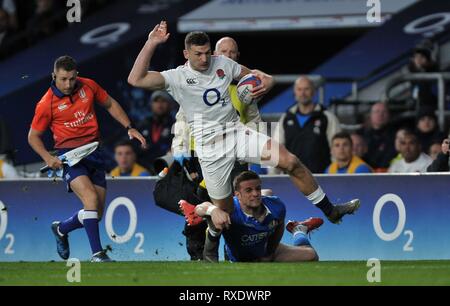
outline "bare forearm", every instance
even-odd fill
[[[30,132],[28,136],[28,141],[33,150],[45,161],[51,157],[50,153],[46,149],[44,144],[40,137],[38,135],[34,135],[30,130]]]
[[[142,49],[139,54],[128,77],[128,82],[134,86],[141,87],[143,86],[142,82],[146,76],[148,72],[151,60],[156,49],[157,44],[151,41],[152,40],[147,40],[147,41]]]
[[[131,123],[131,122],[128,116],[118,102],[114,100],[112,100],[111,105],[107,110],[113,118],[117,121],[124,127],[128,127]]]

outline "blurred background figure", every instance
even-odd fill
[[[42,39],[51,36],[65,26],[66,23],[64,7],[62,1],[48,0],[35,0],[35,10],[33,14],[27,23],[27,27],[28,39],[29,44],[33,44]]]
[[[400,140],[400,151],[402,158],[399,160],[394,162],[389,168],[389,173],[403,173],[426,172],[428,167],[432,162],[431,157],[426,154],[422,152],[420,143],[418,139],[417,135],[407,130]]]
[[[133,145],[130,141],[124,141],[118,143],[115,147],[114,152],[115,156],[115,160],[118,166],[110,172],[111,177],[127,176],[131,176],[135,177],[140,176],[148,176],[150,175],[147,170],[136,162],[136,154]]]
[[[439,71],[437,63],[432,59],[433,53],[433,44],[429,41],[423,41],[414,48],[412,57],[408,66],[408,72],[413,73],[437,72]],[[434,111],[437,107],[437,100],[435,92],[435,86],[433,82],[421,81],[413,81],[411,84],[411,95],[415,102],[418,110],[425,106],[431,107]]]
[[[11,179],[12,178],[18,178],[19,174],[14,167],[13,162],[13,149],[12,144],[10,140],[10,136],[9,131],[4,121],[0,116],[0,179],[5,178]]]
[[[359,134],[355,132],[354,132],[350,134],[353,145],[353,155],[354,155],[360,158],[365,161],[367,160],[368,146],[364,138]]]
[[[390,165],[402,159],[401,150],[401,141],[402,141],[404,136],[409,130],[406,128],[402,128],[398,129],[395,135],[395,143],[394,141],[395,148],[397,155],[390,161]]]
[[[137,124],[137,128],[147,140],[147,150],[139,149],[138,154],[138,162],[151,172],[152,176],[157,174],[153,164],[156,159],[165,155],[170,151],[173,137],[172,131],[172,127],[175,122],[175,120],[171,112],[173,107],[174,101],[172,97],[165,91],[158,90],[153,92],[150,101],[151,115],[147,118]]]
[[[396,155],[394,143],[394,129],[389,125],[390,113],[386,104],[382,102],[378,102],[371,107],[368,125],[359,132],[364,138],[368,145],[367,162],[373,168],[375,172],[386,172],[389,167],[391,161]]]
[[[433,141],[437,141],[437,142],[441,143],[445,137],[445,134],[439,131],[439,128],[437,122],[437,118],[433,109],[428,106],[424,106],[419,112],[417,117],[416,132],[420,142],[423,152],[428,153],[431,145]]]
[[[0,7],[0,59],[2,59],[10,55],[15,51],[12,45],[13,37],[14,32],[13,31],[9,25],[9,16],[8,12],[4,9]]]
[[[325,173],[330,174],[343,174],[366,173],[371,173],[372,171],[369,165],[364,162],[361,158],[353,154],[353,146],[352,139],[349,133],[345,132],[340,132],[335,135],[332,140],[331,152],[334,162],[326,169]]]
[[[15,31],[17,30],[19,25],[18,26],[17,10],[16,5],[14,0],[0,0],[0,10],[4,10],[8,15],[8,27],[14,30]]]
[[[329,111],[322,105],[313,102],[313,98],[315,94],[315,87],[312,81],[306,76],[301,76],[295,81],[294,88],[294,93],[296,104],[289,109],[280,119],[274,134],[274,139],[280,143],[285,145],[288,150],[299,158],[312,173],[323,173],[331,161],[330,156],[330,149],[332,137],[341,130],[339,121],[335,115]]]
[[[441,149],[442,145],[440,141],[434,140],[431,144],[427,153],[433,160],[433,161],[437,159],[438,156],[441,151]]]
[[[441,148],[441,149],[436,158],[433,162],[427,169],[428,172],[446,172],[450,171],[450,151],[449,147],[450,143],[450,137],[442,141]]]

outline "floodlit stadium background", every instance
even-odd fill
[[[440,131],[448,136],[450,99],[447,92],[450,66],[450,2],[435,0],[419,1],[411,0],[391,1],[381,0],[381,21],[369,22],[370,8],[365,0],[216,1],[144,1],[82,1],[83,12],[80,22],[69,23],[65,20],[68,7],[56,6],[47,15],[52,30],[44,34],[31,31],[34,7],[27,1],[16,0],[14,35],[13,43],[0,45],[0,119],[2,126],[0,155],[10,158],[21,179],[0,179],[0,262],[57,260],[49,225],[56,217],[68,215],[79,206],[77,199],[66,194],[62,182],[38,177],[37,170],[44,164],[29,146],[26,137],[36,104],[49,86],[53,60],[66,53],[77,59],[81,76],[93,78],[121,103],[133,121],[137,122],[150,115],[149,101],[151,92],[133,88],[127,83],[128,73],[150,30],[162,19],[167,20],[171,37],[155,54],[151,69],[162,71],[185,63],[182,54],[184,34],[193,30],[206,30],[214,44],[220,37],[231,36],[239,43],[240,64],[275,75],[277,86],[259,103],[264,121],[276,122],[294,101],[291,85],[300,74],[310,75],[319,88],[315,99],[337,115],[343,129],[351,132],[363,127],[371,107],[375,102],[386,101],[391,111],[392,128],[415,125],[417,108],[410,90],[411,75],[405,72],[415,47],[426,39],[432,45],[432,59],[439,65],[439,72],[416,75],[418,82],[431,77],[437,101],[436,113]],[[374,257],[383,260],[450,260],[450,228],[447,223],[450,216],[450,177],[446,174],[416,174],[318,175],[318,179],[333,201],[344,201],[356,196],[362,199],[362,207],[356,216],[347,217],[341,226],[326,224],[311,240],[323,260],[367,260]],[[101,225],[102,241],[112,247],[112,256],[119,261],[174,260],[189,260],[182,231],[184,219],[158,208],[154,203],[152,193],[156,178],[109,179],[106,216]],[[286,202],[288,209],[287,219],[300,219],[319,214],[292,186],[286,175],[263,177],[264,187],[270,188]],[[115,166],[112,150],[115,142],[127,134],[123,129],[99,107],[98,111],[103,143],[109,152],[107,163],[110,170]],[[85,260],[89,254],[86,240],[82,232],[71,235],[73,256]],[[53,143],[47,134],[46,144],[49,149]],[[286,234],[282,241],[289,243],[291,238]]]

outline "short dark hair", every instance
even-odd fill
[[[67,55],[64,55],[55,60],[54,65],[54,70],[57,71],[60,69],[62,69],[66,71],[70,71],[77,70],[77,64],[75,60],[71,57]]]
[[[236,191],[240,188],[240,184],[245,181],[254,180],[260,180],[260,178],[258,174],[252,171],[243,171],[243,172],[236,176],[233,183],[234,190]]]
[[[345,139],[349,140],[350,144],[353,145],[353,140],[352,142],[351,136],[348,132],[342,131],[344,132],[339,132],[335,134],[332,138],[332,142],[336,139]]]
[[[122,140],[115,144],[114,148],[114,152],[118,147],[125,146],[127,146],[131,148],[134,153],[136,153],[135,148],[133,142],[132,142],[129,140]]]
[[[417,133],[414,131],[410,129],[405,129],[405,132],[404,137],[409,137],[413,138],[415,142],[420,144],[419,138]]]
[[[202,46],[210,43],[210,40],[208,35],[204,32],[199,31],[195,31],[187,34],[185,38],[185,48],[187,49],[192,45]]]

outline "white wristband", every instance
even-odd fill
[[[207,217],[208,216],[211,216],[212,211],[216,209],[217,209],[217,207],[213,205],[211,206],[209,206],[206,212]]]

